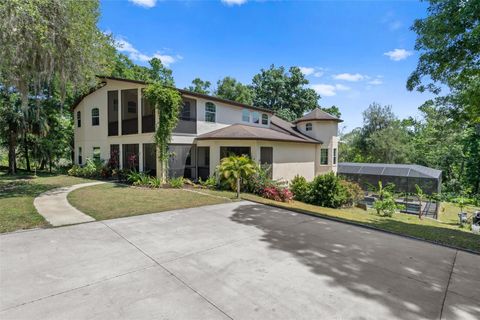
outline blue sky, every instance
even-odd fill
[[[415,19],[426,16],[427,3],[415,1],[251,1],[240,0],[208,1],[182,1],[128,0],[122,1],[101,1],[100,28],[114,34],[124,52],[137,63],[144,64],[153,56],[157,56],[172,69],[178,87],[186,87],[196,76],[214,83],[225,76],[232,76],[244,83],[250,83],[252,77],[262,68],[268,68],[271,64],[302,67],[311,85],[322,97],[319,101],[321,106],[339,105],[344,121],[344,130],[348,131],[362,124],[362,112],[373,101],[392,105],[395,113],[401,118],[419,115],[417,108],[431,96],[405,90],[406,78],[416,66],[418,53],[413,50],[416,34],[408,29]]]

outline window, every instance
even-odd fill
[[[121,93],[122,115],[122,135],[133,134],[138,134],[138,110],[137,106],[138,102],[138,89],[130,89],[128,90],[122,90]]]
[[[116,91],[108,91],[107,93],[108,115],[108,136],[117,136],[119,131],[118,126],[119,126],[118,111],[119,113],[118,104],[118,91],[114,90]]]
[[[79,147],[78,150],[78,164],[81,165],[82,165],[82,147]]]
[[[259,124],[260,118],[260,114],[257,112],[253,112],[252,115],[252,122],[256,124]]]
[[[320,151],[320,164],[323,165],[328,165],[328,149],[324,148],[323,147]]]
[[[250,147],[232,147],[234,146],[228,147],[220,147],[220,160],[224,158],[232,155],[239,156],[245,155],[249,157],[251,156],[251,152]]]
[[[336,164],[337,162],[337,150],[335,147],[333,150],[333,164]]]
[[[306,131],[312,131],[312,123],[307,123],[306,126]]]
[[[190,120],[191,115],[190,110],[191,110],[191,106],[189,101],[183,101],[183,106],[181,111],[180,118],[182,120]]]
[[[264,113],[263,115],[262,113],[262,125],[268,125],[268,115]]]
[[[245,108],[242,112],[242,121],[245,122],[250,122],[250,111],[246,109]]]
[[[142,133],[147,133],[156,131],[155,130],[155,112],[154,108],[144,96],[143,93],[143,89],[142,91]]]
[[[100,161],[101,158],[100,147],[93,147],[93,159],[97,161]]]
[[[215,104],[211,103],[212,102],[208,102],[206,103],[205,112],[205,121],[208,122],[216,122],[216,108]]]
[[[273,157],[273,147],[260,147],[260,164],[262,167],[267,173],[269,178],[270,178],[271,180],[273,171],[272,173]]]
[[[77,127],[79,127],[80,129],[81,125],[81,112],[79,111],[77,111]]]
[[[91,110],[92,120],[92,126],[98,126],[99,124],[99,110],[98,108],[94,108]]]
[[[196,100],[192,99],[182,98],[182,108],[180,112],[179,120],[176,126],[173,130],[174,133],[187,134],[197,134],[196,107]]]

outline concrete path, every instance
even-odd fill
[[[303,215],[280,209],[244,201],[56,228],[0,235],[0,319],[299,319],[480,319],[480,256],[393,235]]]
[[[68,193],[74,190],[84,187],[105,183],[106,182],[93,182],[89,183],[78,184],[68,187],[64,187],[51,190],[41,194],[41,195],[34,199],[34,205],[38,212],[40,214],[53,226],[59,226],[68,225],[86,222],[95,221],[95,219],[83,213],[72,206],[70,204],[67,200]]]

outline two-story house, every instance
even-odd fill
[[[222,158],[230,154],[247,155],[257,162],[270,165],[273,179],[291,180],[295,175],[301,175],[310,180],[319,174],[337,170],[338,148],[338,124],[341,120],[317,109],[291,123],[278,118],[269,110],[211,96],[178,89],[182,96],[183,104],[178,124],[174,130],[169,148],[171,152],[168,175],[172,177],[182,176],[194,180],[211,176]],[[154,132],[158,121],[155,110],[142,95],[142,90],[148,84],[144,82],[108,77],[101,77],[99,86],[83,97],[73,108],[75,127],[74,134],[75,164],[83,165],[88,157],[107,160],[112,156],[117,157],[120,168],[131,168],[156,174],[159,163],[154,142]]]

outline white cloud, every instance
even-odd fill
[[[240,5],[238,6],[242,5],[248,1],[246,0],[221,0],[221,2],[229,6]]]
[[[334,79],[339,80],[349,81],[354,82],[359,81],[365,79],[365,76],[358,73],[354,74],[346,73],[340,73],[342,74],[337,74],[333,76]]]
[[[308,76],[314,73],[315,72],[315,68],[311,67],[299,67],[300,71],[306,76]]]
[[[372,80],[368,82],[368,84],[375,85],[380,85],[384,82],[382,80],[377,78],[377,79]]]
[[[328,84],[314,84],[310,86],[314,91],[322,96],[335,96],[337,93],[337,91],[347,91],[351,88],[341,84],[332,85]]]
[[[319,77],[323,76],[324,73],[322,68],[312,67],[299,67],[301,72],[306,76],[310,76],[311,75],[315,77]]]
[[[120,39],[115,41],[115,46],[117,50],[128,55],[130,59],[135,60],[133,61],[147,62],[153,58],[159,58],[164,65],[168,66],[183,58],[178,55],[174,56],[163,54],[157,51],[154,55],[148,55],[139,51],[130,43],[124,39]]]
[[[155,6],[157,1],[158,0],[129,0],[129,2],[131,2],[136,5],[147,8],[151,8]]]
[[[404,49],[395,49],[391,51],[389,51],[384,53],[384,55],[388,56],[391,60],[396,61],[404,60],[405,59],[413,54],[412,52]]]

